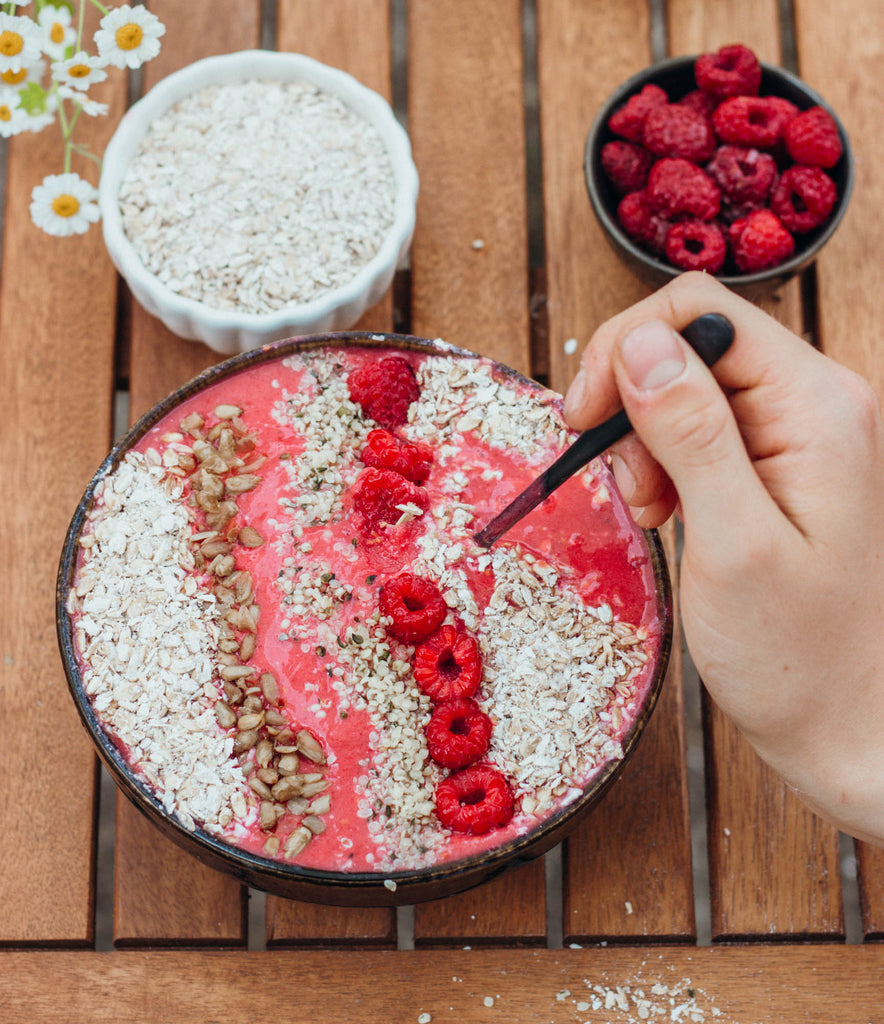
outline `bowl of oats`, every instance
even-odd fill
[[[636,527],[603,459],[596,459],[487,550],[474,534],[574,439],[561,416],[561,397],[495,362],[437,340],[349,332],[290,340],[245,353],[212,367],[154,408],[115,446],[85,492],[67,534],[58,575],[58,635],[69,686],[84,726],[119,788],[171,838],[203,861],[269,893],[327,904],[370,906],[416,903],[462,891],[552,848],[580,821],[619,775],[653,710],[666,671],[672,632],[671,591],[659,538]]]
[[[225,356],[296,335],[349,329],[389,289],[396,270],[406,260],[414,228],[418,181],[408,136],[385,99],[346,73],[300,54],[255,50],[202,59],[164,78],[125,114],[106,149],[98,190],[106,250],[137,301],[178,336],[202,342]]]

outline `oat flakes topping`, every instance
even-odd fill
[[[122,180],[119,198],[124,230],[147,269],[176,293],[220,309],[262,314],[316,298],[348,282],[378,251],[394,219],[395,185],[389,157],[376,128],[340,100],[307,84],[263,81],[211,85],[184,99],[155,119]]]

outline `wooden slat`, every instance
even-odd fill
[[[529,368],[529,332],[527,227],[520,7],[518,0],[479,0],[465,5],[454,0],[413,0],[408,6],[408,89],[409,129],[421,182],[412,272],[412,330],[419,335],[442,336],[448,341],[491,356],[525,373]]]
[[[293,1019],[345,1024],[357,1021],[431,1021],[435,1024],[498,1024],[502,1021],[540,1021],[552,1024],[621,1024],[642,1019],[633,998],[641,992],[656,1012],[648,1011],[650,1021],[787,1022],[824,1021],[828,1024],[870,1024],[881,1020],[881,979],[884,974],[884,946],[828,946],[664,948],[620,947],[554,950],[440,950],[389,952],[298,951],[294,956],[274,952],[118,951],[109,956],[88,952],[0,952],[0,973],[11,982],[4,987],[5,1024],[68,1024],[71,1020],[110,1024],[137,1019],[142,1024],[165,1024],[169,1021],[243,1021],[260,1019],[273,1007]],[[604,1009],[604,993],[620,988],[630,1010]],[[682,993],[674,996],[654,993],[655,985]]]
[[[884,161],[884,145],[880,130],[880,112],[884,105],[884,81],[880,72],[881,41],[884,36],[884,7],[876,0],[859,0],[851,6],[849,19],[821,0],[795,0],[797,53],[802,76],[820,92],[842,119],[854,150],[856,180],[853,195],[844,221],[817,260],[817,290],[819,310],[819,337],[823,351],[868,378],[884,402],[884,361],[881,356],[878,302],[865,299],[880,294],[881,254],[884,250],[884,224],[880,215],[884,204],[884,183],[880,169]],[[860,847],[858,854],[865,934],[880,938],[884,933],[884,857],[879,850]]]
[[[857,842],[857,865],[861,910],[862,933],[867,940],[884,940],[884,849]]]
[[[564,943],[611,941],[691,942],[696,938],[690,843],[690,829],[686,773],[681,644],[676,628],[668,673],[654,715],[621,777],[565,846],[564,905]],[[674,527],[670,523],[663,530],[669,561],[674,565]],[[611,835],[618,835],[618,850],[612,851]]]
[[[415,0],[408,6],[408,88],[409,128],[421,182],[412,266],[412,329],[417,335],[442,336],[448,341],[483,353],[525,372],[530,368],[527,223],[520,3],[516,0],[482,0],[466,5],[453,0]],[[415,943],[485,941],[493,934],[513,942],[537,942],[545,929],[543,864],[539,861],[485,884],[468,896],[415,907]]]
[[[204,866],[161,835],[124,799],[118,796],[115,889],[114,939],[118,945],[185,944],[244,944],[246,940],[245,889],[233,879]],[[145,90],[179,67],[203,57],[258,45],[260,38],[260,1],[237,4],[219,18],[216,4],[208,0],[192,0],[186,6],[171,0],[153,0],[151,8],[167,27],[160,55],[143,68],[143,85]],[[131,306],[130,377],[130,408],[133,421],[171,391],[221,357],[201,344],[180,340],[133,302]]]
[[[524,946],[545,944],[547,931],[544,861],[540,858],[510,870],[479,887],[446,899],[420,904],[414,908],[414,946],[470,945]]]
[[[392,92],[391,81],[390,10],[386,0],[346,0],[333,4],[323,0],[281,0],[277,5],[277,50],[302,53],[348,72],[389,100]],[[361,946],[396,946],[396,915],[392,908],[352,909],[320,906],[268,896],[266,907],[266,938],[268,945],[317,945],[338,943]],[[392,327],[392,298],[389,292],[378,304],[363,315],[356,329],[388,332]]]
[[[708,833],[713,938],[720,940],[746,936],[762,939],[791,935],[834,938],[843,934],[843,922],[837,833],[800,804],[762,763],[728,720],[714,709],[707,715]],[[750,46],[763,61],[780,64],[778,6],[775,0],[749,0],[742,4],[706,4],[698,0],[672,0],[668,7],[668,35],[671,54],[702,53],[736,41]],[[762,305],[795,332],[802,333],[800,283],[796,280]]]
[[[598,324],[648,293],[646,288],[625,271],[606,243],[589,204],[582,170],[584,141],[597,110],[614,84],[650,63],[648,9],[644,1],[594,3],[542,1],[538,6],[538,52],[544,200],[544,228],[549,302],[547,307],[552,387],[564,391],[577,369],[579,354],[565,354],[564,341],[576,337],[580,352]],[[567,842],[564,900],[566,941],[631,939],[652,933],[683,941],[695,935],[683,726],[680,658],[677,644],[664,695],[631,765],[582,827]],[[624,837],[612,851],[610,837],[613,831]]]
[[[55,575],[66,528],[85,486],[106,453],[111,437],[116,280],[97,226],[74,238],[52,238],[33,226],[29,214],[30,192],[47,175],[64,171],[61,133],[55,124],[39,134],[18,136],[8,144],[0,316],[0,374],[4,404],[0,451],[4,485],[0,497],[0,558],[5,580],[0,601],[0,822],[0,944],[87,944],[92,941],[97,762],[67,690],[53,629]],[[124,105],[125,79],[117,73],[95,90],[95,97],[111,104],[107,118],[83,118],[74,139],[100,154]],[[75,159],[72,169],[96,185],[97,171],[90,161]]]

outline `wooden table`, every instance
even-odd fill
[[[179,340],[134,304],[114,274],[97,229],[81,240],[52,240],[31,226],[27,206],[32,185],[61,167],[56,133],[15,138],[7,148],[0,304],[0,379],[3,397],[0,634],[0,1019],[6,1022],[323,1020],[328,1021],[593,1021],[672,1020],[881,1022],[884,1013],[884,851],[857,846],[858,885],[843,885],[838,835],[792,799],[717,710],[704,704],[705,800],[693,800],[693,843],[684,706],[695,699],[676,656],[652,724],[621,780],[561,850],[464,895],[402,911],[326,908],[261,897],[203,867],[163,839],[123,800],[114,805],[66,688],[53,633],[53,586],[62,537],[79,495],[112,441],[116,392],[127,391],[131,419],[217,357],[202,345]],[[656,58],[744,41],[767,61],[794,66],[842,115],[857,152],[857,188],[845,222],[815,266],[768,304],[779,318],[884,390],[884,358],[879,311],[884,224],[881,48],[884,13],[880,0],[852,0],[846,9],[827,0],[669,0],[667,7],[643,0],[537,0],[523,8],[516,0],[286,0],[219,5],[215,0],[151,0],[168,29],[159,58],[144,68],[141,88],[202,55],[264,45],[307,53],[343,68],[404,106],[422,184],[411,269],[358,326],[443,336],[565,389],[578,363],[565,345],[645,293],[608,251],[589,208],[582,178],[582,143],[598,105],[613,85]],[[103,84],[112,115],[88,124],[92,145],[101,147],[127,103],[126,82],[118,76]],[[619,986],[630,1010],[607,1007]],[[845,920],[858,922],[847,943]]]

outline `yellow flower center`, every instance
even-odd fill
[[[22,82],[27,77],[27,69],[22,68],[18,71],[14,71],[8,70],[0,73],[0,80],[9,85],[16,85]]]
[[[55,197],[52,202],[52,208],[55,214],[61,217],[67,218],[75,215],[78,211],[80,207],[79,201],[71,194],[62,193]]]
[[[0,52],[3,56],[10,57],[18,55],[22,50],[24,46],[24,41],[22,37],[19,33],[9,30],[4,30],[0,35]]]
[[[84,78],[89,76],[91,69],[88,65],[82,64],[71,65],[68,71],[69,76],[73,78]]]
[[[0,106],[0,121],[10,121],[12,118],[12,113],[11,109],[8,105],[4,104]]]
[[[49,37],[52,42],[56,44],[59,44],[63,42],[65,37],[65,30],[63,25],[59,22],[53,23],[49,33]]]
[[[135,23],[128,23],[117,29],[115,36],[116,42],[119,48],[123,50],[134,50],[141,44],[143,37],[143,32],[141,27]]]

